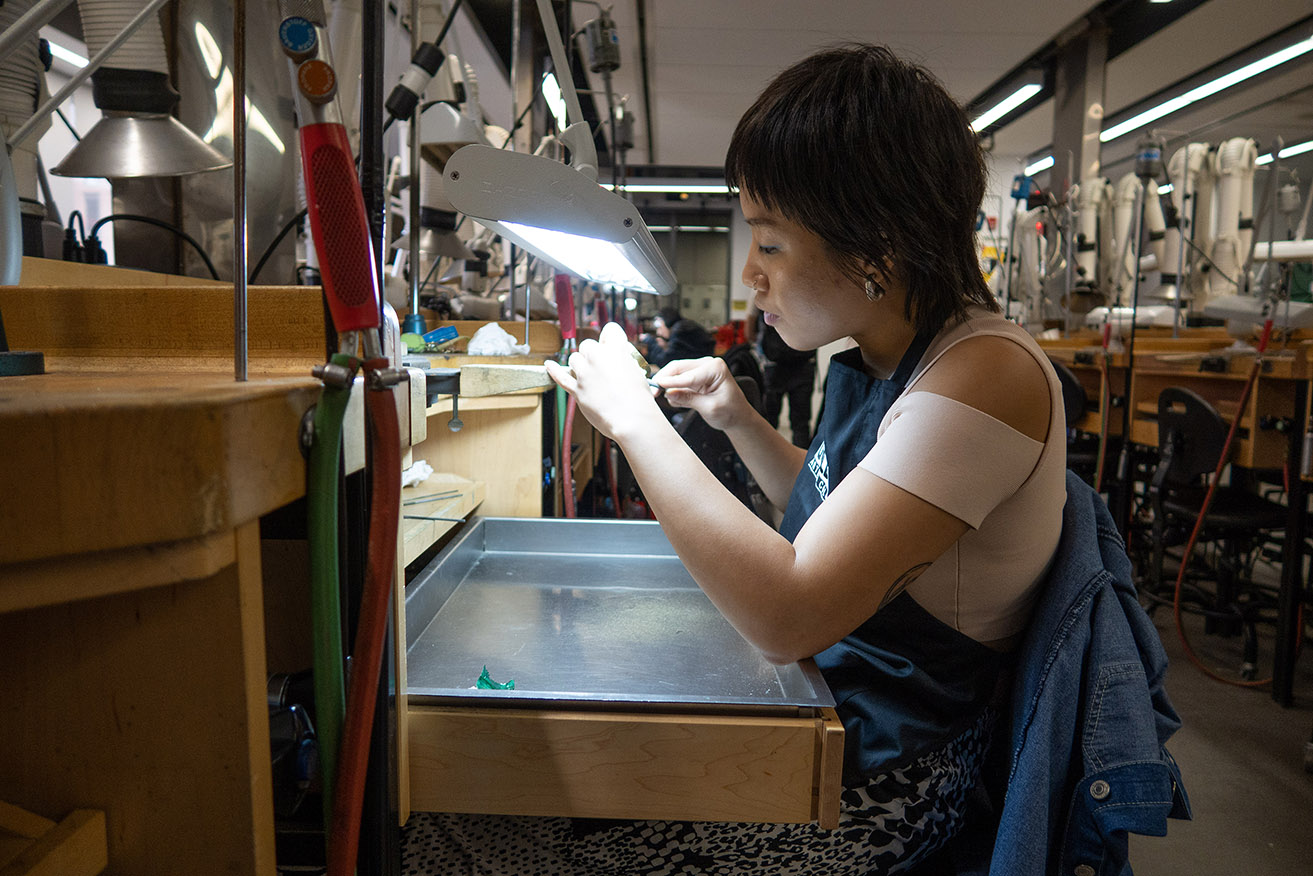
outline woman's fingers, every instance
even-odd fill
[[[564,367],[552,360],[546,360],[545,365],[548,376],[555,382],[571,394],[575,393],[578,388],[577,380],[571,368]]]

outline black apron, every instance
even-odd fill
[[[836,700],[837,710],[845,729],[844,781],[848,786],[860,784],[879,773],[904,766],[931,750],[941,747],[969,728],[992,697],[1004,656],[939,621],[904,592],[834,645],[814,657]],[[880,422],[904,389],[932,339],[918,335],[904,355],[893,376],[883,381],[864,372],[859,348],[835,354],[829,367],[822,418],[790,497],[779,531],[791,541],[834,486],[856,467],[876,442]]]

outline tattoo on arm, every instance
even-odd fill
[[[890,587],[877,607],[877,611],[883,608],[896,598],[930,566],[931,562],[925,562],[912,567],[901,575]]]

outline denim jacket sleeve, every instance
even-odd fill
[[[1124,546],[1102,499],[1069,471],[1062,539],[1032,625],[1020,650],[1009,718],[1010,760],[990,874],[1055,873],[1095,876],[1129,874],[1127,834],[1165,835],[1167,817],[1189,817],[1189,808],[1178,768],[1163,746],[1180,724],[1162,686],[1167,661],[1158,634],[1136,600]]]

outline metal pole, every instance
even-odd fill
[[[409,158],[410,174],[409,213],[406,224],[409,237],[409,304],[412,317],[408,317],[408,323],[417,323],[413,317],[419,314],[420,277],[419,220],[421,205],[420,191],[421,181],[420,128],[423,109],[423,94],[411,117],[409,128]],[[411,29],[410,57],[414,58],[420,46],[420,10],[418,0],[411,0],[410,7]]]
[[[1190,171],[1190,143],[1185,146],[1184,172],[1182,182],[1181,208],[1177,217],[1178,239],[1178,260],[1176,284],[1177,292],[1174,304],[1173,338],[1179,336],[1179,328],[1181,320],[1181,302],[1186,290],[1187,265],[1186,260],[1186,246],[1187,234],[1193,236],[1193,194],[1190,189],[1191,176]]]
[[[234,371],[237,382],[245,382],[248,377],[247,267],[246,154],[246,110],[245,106],[246,48],[246,0],[234,0],[233,99],[234,201],[233,225],[234,247]]]

